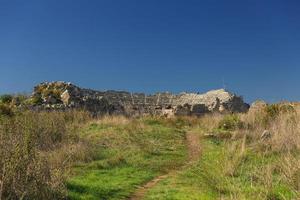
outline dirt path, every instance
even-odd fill
[[[187,144],[189,157],[189,163],[194,162],[198,160],[201,152],[200,141],[199,134],[192,132],[188,132],[186,135]]]
[[[187,132],[186,135],[186,139],[188,151],[189,161],[186,165],[182,166],[184,167],[198,160],[201,152],[199,135],[195,133],[191,132]],[[180,170],[176,171],[173,170],[168,173],[164,175],[159,176],[155,178],[139,188],[137,190],[129,200],[142,200],[146,193],[146,192],[152,188],[162,180],[163,180],[171,176],[175,176],[173,175]]]

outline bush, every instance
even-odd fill
[[[34,96],[29,100],[31,100],[30,104],[37,105],[41,105],[43,102],[42,96],[40,95],[36,95]]]
[[[3,104],[0,103],[0,117],[1,115],[4,116],[13,116],[14,113],[12,109],[9,105]]]
[[[21,94],[19,94],[15,96],[14,97],[12,101],[12,104],[15,106],[17,106],[26,104],[26,100],[27,101],[29,97],[27,95]]]
[[[272,104],[267,106],[266,106],[263,111],[261,118],[263,125],[266,128],[268,128],[268,126],[282,115],[287,114],[295,114],[296,112],[296,111],[292,105],[286,104]],[[259,117],[261,116],[256,116]]]
[[[288,104],[282,104],[280,107],[280,112],[283,113],[296,113],[296,111],[294,107],[292,105]]]
[[[232,131],[243,127],[243,123],[240,119],[238,115],[234,114],[230,114],[232,115],[226,115],[219,123],[218,128],[222,130],[227,130]]]
[[[0,98],[0,102],[3,103],[7,104],[12,102],[13,98],[13,97],[14,96],[10,95],[5,94],[7,95],[1,95]]]
[[[280,105],[276,104],[270,104],[272,105],[267,105],[269,106],[265,107],[265,111],[267,115],[266,117],[271,119],[275,119],[280,113]]]

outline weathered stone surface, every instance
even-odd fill
[[[78,108],[85,109],[95,114],[122,114],[132,116],[138,116],[147,114],[156,115],[165,115],[169,116],[176,115],[197,115],[197,116],[212,112],[246,112],[250,106],[244,102],[242,98],[223,89],[210,91],[204,94],[188,93],[182,93],[178,95],[166,92],[164,93],[157,93],[152,95],[148,95],[141,93],[132,93],[124,91],[115,91],[111,90],[105,91],[98,91],[80,88],[70,83],[62,82],[46,82],[35,86],[32,98],[38,107],[45,108]]]
[[[69,101],[71,97],[69,91],[66,89],[61,95],[61,99],[64,104],[64,105],[68,105],[69,103]]]
[[[221,90],[213,90],[208,92],[204,94],[186,93],[184,93],[178,96],[174,103],[180,105],[187,103],[191,105],[200,104],[204,104],[210,112],[217,111],[244,112],[248,111],[249,105],[245,104],[242,98],[223,89],[219,89]],[[220,109],[221,105],[224,108]]]

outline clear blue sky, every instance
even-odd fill
[[[224,81],[227,88],[242,95],[250,102],[259,97],[268,101],[291,100],[300,100],[300,0],[157,0],[25,0],[0,0],[0,93],[29,92],[35,84],[43,81],[62,80],[74,82],[80,86],[99,90],[112,89],[152,93],[156,91],[169,91],[173,92],[188,91],[201,92],[222,87]]]

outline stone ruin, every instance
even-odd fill
[[[143,93],[132,93],[124,91],[116,91],[112,90],[102,91],[97,91],[89,89],[84,89],[69,83],[59,81],[61,82],[44,82],[34,87],[34,91],[31,98],[35,108],[46,109],[70,109],[75,108],[88,110],[95,115],[114,114],[121,114],[129,116],[152,115],[163,115],[167,116],[180,115],[192,115],[199,116],[208,113],[218,112],[221,113],[232,113],[247,112],[249,108],[249,105],[245,103],[241,97],[227,91],[223,89],[210,91],[204,94],[188,93],[174,94],[166,92],[147,95]]]

